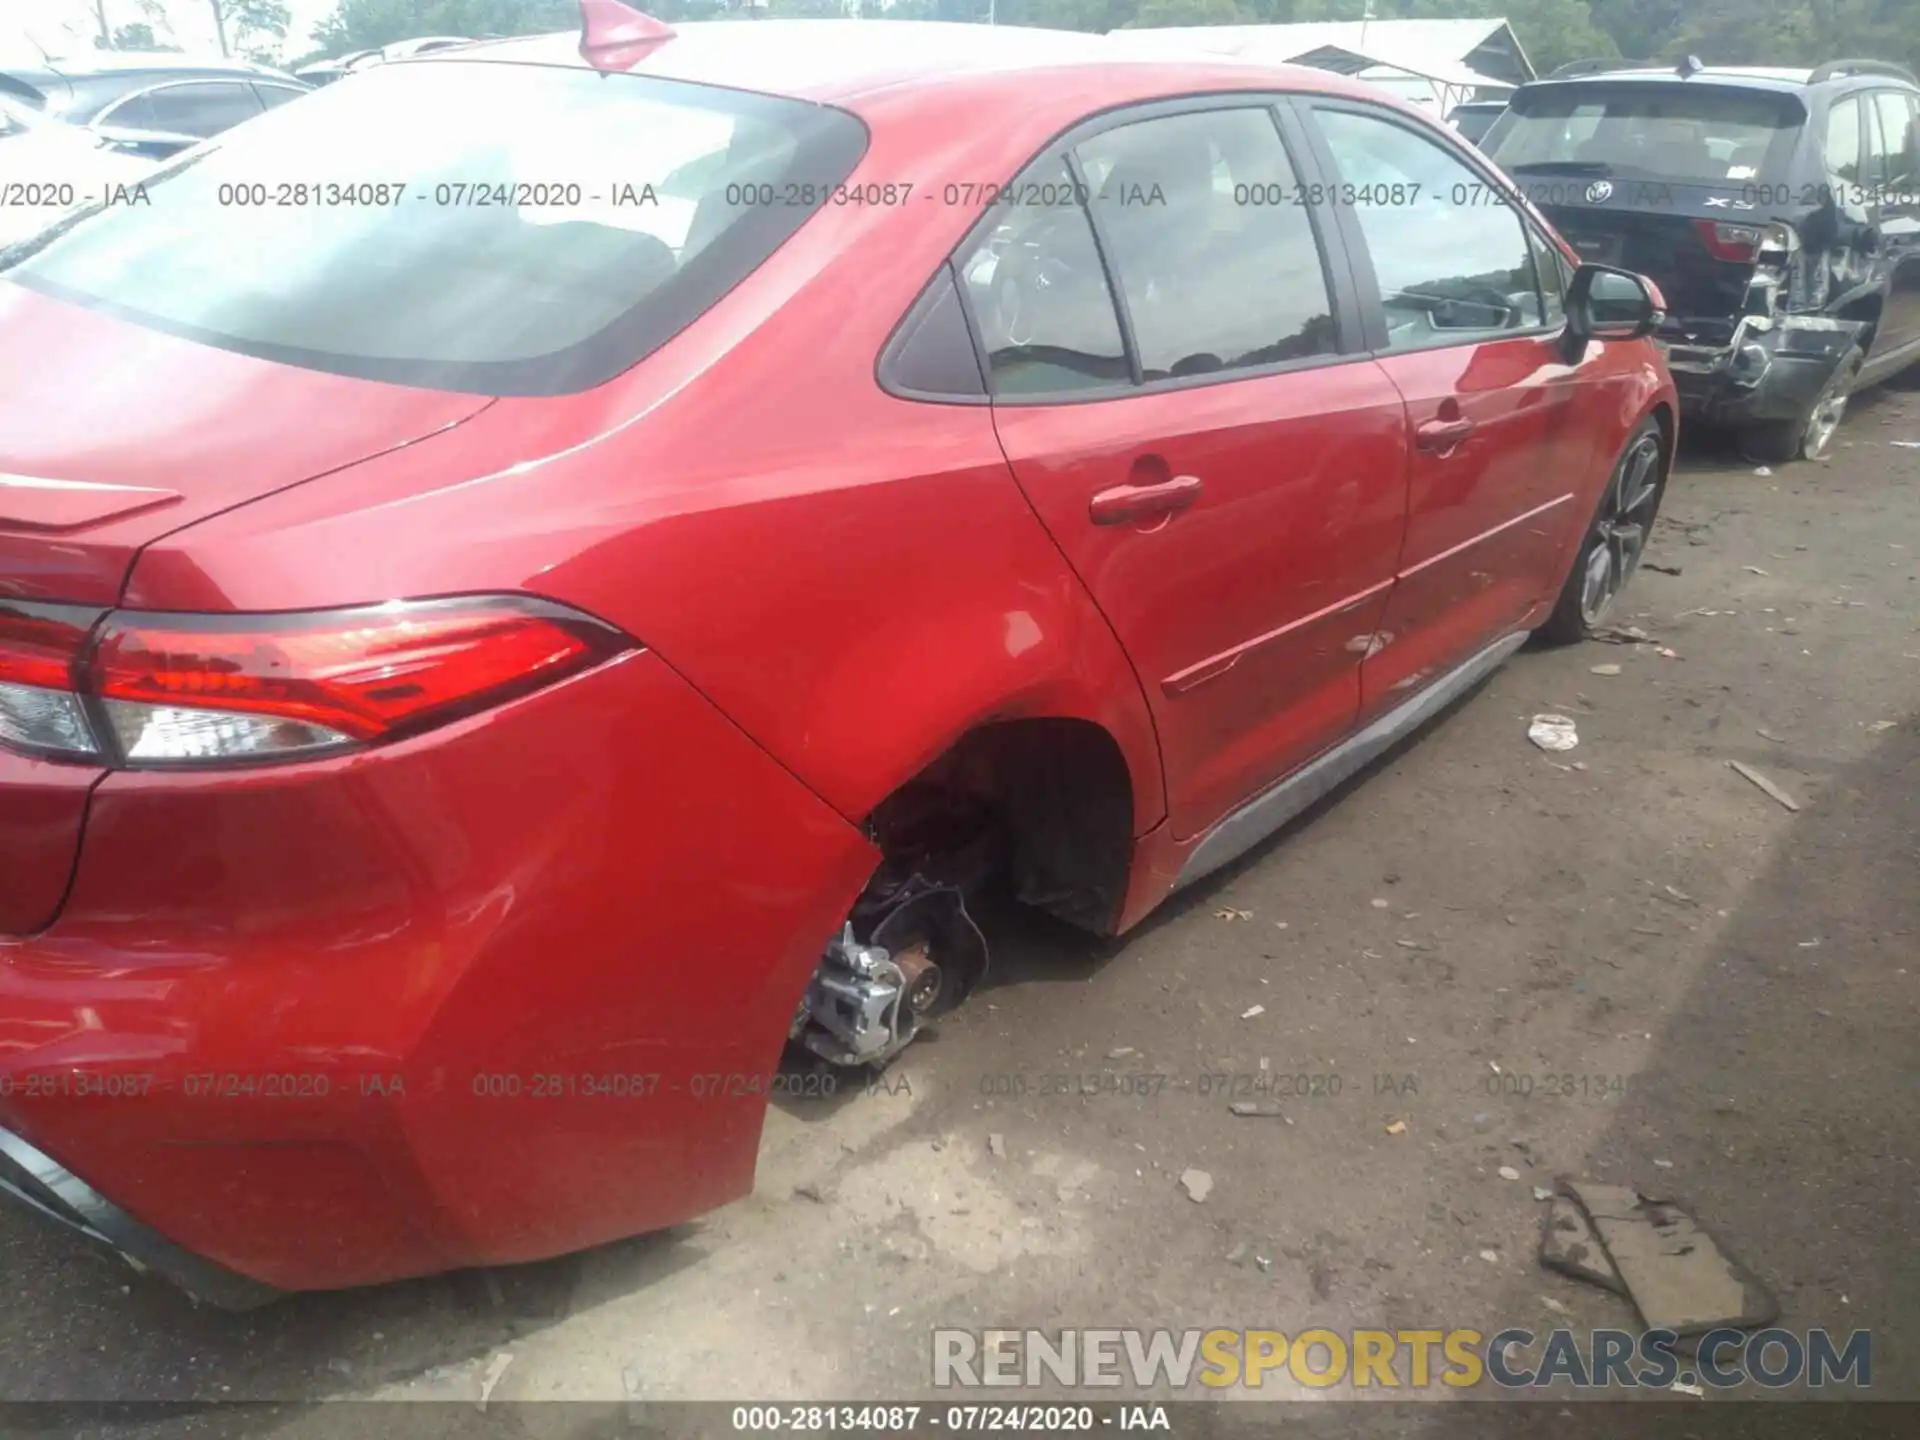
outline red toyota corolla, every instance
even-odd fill
[[[784,1045],[838,1067],[882,1064],[981,979],[989,952],[969,906],[985,884],[1102,933],[1124,932],[1176,888],[1234,859],[1540,633],[1570,640],[1601,620],[1639,560],[1673,454],[1675,395],[1648,334],[1661,300],[1635,276],[1581,267],[1474,150],[1374,89],[1318,71],[1115,57],[1100,37],[881,21],[661,26],[605,0],[588,0],[583,34],[489,43],[372,69],[239,128],[0,256],[0,1188],[218,1302],[550,1255],[678,1222],[745,1192]]]

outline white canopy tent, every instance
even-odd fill
[[[1137,53],[1181,51],[1231,56],[1267,63],[1299,63],[1348,74],[1391,90],[1401,98],[1445,114],[1464,99],[1501,97],[1534,77],[1534,69],[1505,19],[1385,20],[1267,25],[1133,29],[1110,32],[1109,39]]]

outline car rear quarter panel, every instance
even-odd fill
[[[329,1288],[470,1264],[533,1259],[684,1221],[749,1189],[770,1074],[807,975],[877,859],[869,843],[652,655],[635,654],[476,718],[367,754],[235,773],[115,773],[96,790],[70,900],[50,931],[0,948],[0,1125],[27,1137],[147,1226],[220,1263],[281,1288]]]
[[[293,608],[485,589],[520,588],[576,604],[630,630],[845,816],[861,817],[976,723],[1026,716],[1083,718],[1110,732],[1130,766],[1136,834],[1163,818],[1164,796],[1152,726],[1128,660],[1012,481],[986,406],[905,402],[879,389],[874,363],[894,325],[979,211],[948,201],[947,183],[1005,181],[1079,106],[1028,105],[997,132],[918,105],[875,106],[873,146],[851,181],[913,184],[912,197],[895,206],[830,206],[690,330],[618,380],[573,398],[502,400],[449,433],[190,527],[146,550],[135,566],[125,603],[156,608]]]

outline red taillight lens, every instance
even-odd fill
[[[73,685],[73,674],[92,627],[102,613],[99,609],[0,600],[0,743],[30,753],[91,758],[98,750]]]
[[[88,631],[49,630],[42,615],[14,625],[20,639],[0,642],[3,664],[40,677],[25,683],[71,692],[75,676],[94,731],[106,731],[114,759],[135,766],[285,758],[399,737],[538,689],[634,647],[629,637],[593,618],[555,603],[525,597],[492,596],[407,602],[340,611],[211,616],[115,611],[101,623],[83,660],[75,664]]]
[[[1714,259],[1749,264],[1757,259],[1766,237],[1762,227],[1700,219],[1693,222]]]
[[[71,671],[85,644],[89,630],[103,612],[98,609],[0,600],[0,681],[60,689],[71,689]]]

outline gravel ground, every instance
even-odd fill
[[[773,1112],[756,1194],[697,1225],[545,1265],[292,1300],[243,1318],[203,1312],[12,1214],[0,1214],[0,1399],[277,1402],[237,1428],[217,1409],[142,1420],[154,1432],[344,1434],[314,1399],[476,1397],[490,1373],[494,1402],[915,1396],[928,1389],[930,1326],[1528,1327],[1631,1325],[1625,1302],[1537,1268],[1538,1186],[1559,1173],[1670,1190],[1780,1297],[1783,1326],[1872,1330],[1875,1396],[1920,1399],[1920,955],[1920,450],[1920,397],[1887,392],[1858,401],[1831,461],[1760,475],[1706,444],[1692,446],[1624,615],[1674,654],[1640,643],[1525,651],[1476,694],[1293,829],[1112,946],[1027,921],[1000,935],[992,987],[890,1071],[892,1091]],[[1234,1117],[1209,1075],[1309,1076],[1279,1116]],[[1048,1094],[1049,1076],[1164,1075],[1155,1094]],[[1462,1406],[1383,1408],[1384,1434],[1454,1433]],[[1536,711],[1575,718],[1580,747],[1550,756],[1525,740]],[[589,1410],[496,1406],[522,1434],[565,1430]],[[1728,766],[1737,759],[1771,778],[1803,807],[1790,813]],[[1212,1177],[1204,1204],[1177,1183],[1192,1168]]]

